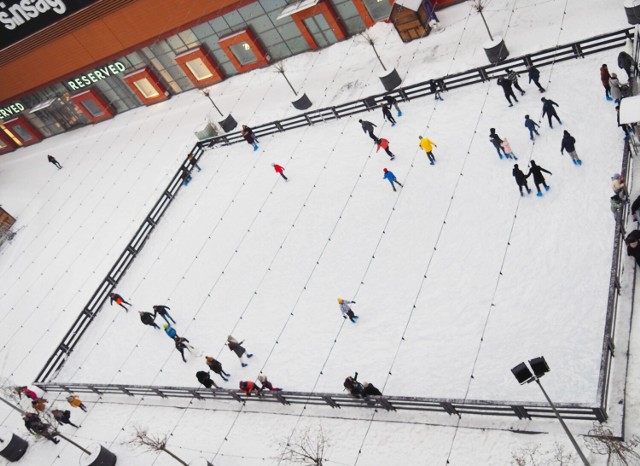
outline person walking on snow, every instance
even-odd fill
[[[26,386],[20,386],[15,388],[17,393],[18,393],[20,400],[23,394],[29,398],[34,401],[40,399],[35,392],[31,390]]]
[[[394,192],[396,192],[395,184],[397,184],[401,187],[404,187],[403,186],[397,179],[393,173],[386,168],[383,169],[384,174],[383,179],[387,179],[390,183],[392,187]]]
[[[381,107],[384,119],[389,121],[390,122],[392,127],[395,126],[396,122],[392,115],[390,110],[390,106],[386,105],[387,104],[382,104]]]
[[[230,377],[230,374],[226,373],[223,369],[222,365],[219,361],[214,358],[210,356],[206,356],[205,359],[207,366],[215,373],[221,376],[224,381],[228,381],[228,377]]]
[[[625,51],[621,51],[618,56],[618,66],[623,69],[624,69],[628,77],[628,81],[631,82],[633,78],[633,70],[637,70],[638,68],[632,57]]]
[[[253,354],[248,353],[246,349],[241,344],[245,341],[238,342],[233,336],[229,335],[227,339],[227,345],[229,348],[229,350],[234,352],[240,360],[242,367],[246,367],[248,364],[244,362],[243,358],[246,352],[247,358],[252,358]]]
[[[565,130],[561,144],[561,153],[562,155],[565,149],[571,157],[572,161],[575,165],[582,165],[582,161],[579,158],[576,152],[575,147],[576,139],[572,136],[571,136],[569,132]]]
[[[165,332],[168,336],[174,340],[176,340],[179,338],[177,334],[177,332],[170,324],[166,323],[162,326]]]
[[[512,87],[512,83],[509,79],[505,78],[499,78],[496,83],[503,88],[504,93],[505,97],[509,103],[509,107],[513,107],[513,103],[511,101],[511,96],[517,103],[518,100],[513,91]]]
[[[55,437],[58,433],[54,428],[51,433],[51,425],[42,421],[36,413],[24,413],[23,418],[25,426],[30,433],[40,435],[45,438],[49,440],[55,444],[57,444],[61,441]]]
[[[239,385],[240,390],[244,392],[248,397],[252,395],[251,394],[254,390],[259,396],[261,391],[259,387],[254,382],[250,381],[241,381],[240,380]]]
[[[176,349],[180,352],[183,362],[187,362],[185,357],[184,352],[185,349],[189,350],[190,353],[193,348],[193,347],[187,344],[190,341],[186,338],[182,337],[176,337],[175,340],[175,345]]]
[[[601,82],[605,90],[605,96],[608,101],[613,100],[611,94],[611,88],[610,83],[611,76],[608,69],[607,65],[603,64],[600,69],[600,76]]]
[[[638,222],[638,216],[640,209],[640,196],[638,196],[633,202],[631,206],[631,210],[632,218],[634,222]]]
[[[276,173],[277,173],[286,181],[288,181],[288,179],[284,174],[284,167],[274,163],[272,163],[272,165]]]
[[[638,266],[640,266],[640,230],[634,230],[629,233],[625,239],[625,242],[627,246],[627,255],[634,258]]]
[[[202,371],[198,371],[197,373],[196,371],[196,377],[199,383],[206,387],[207,388],[212,389],[210,388],[214,387],[217,389],[221,388],[211,379],[209,372]]]
[[[527,179],[531,175],[533,175],[533,179],[537,190],[537,196],[539,197],[543,196],[543,195],[540,189],[540,184],[542,184],[547,192],[550,188],[546,183],[542,172],[548,173],[548,174],[552,175],[551,172],[537,165],[534,160],[530,160],[530,169],[527,175]]]
[[[562,123],[557,114],[554,107],[558,107],[559,105],[553,101],[545,98],[540,98],[543,103],[542,116],[547,115],[550,128],[553,128],[552,123],[552,117],[555,117],[559,124],[563,124]]]
[[[624,176],[617,173],[612,176],[612,187],[614,194],[618,195],[625,203],[628,199],[628,194]]]
[[[445,100],[441,97],[440,89],[441,91],[441,86],[436,80],[432,79],[429,81],[429,85],[430,91],[434,96],[435,100],[439,100],[441,101]]]
[[[358,120],[361,125],[363,132],[367,133],[371,139],[375,141],[378,139],[373,132],[376,125],[371,122],[365,120],[359,119],[361,120]]]
[[[260,392],[261,392],[266,389],[270,391],[274,391],[276,392],[283,391],[283,389],[281,388],[274,387],[273,385],[268,379],[266,375],[259,375],[257,378],[258,380],[261,384]]]
[[[189,154],[188,156],[188,160],[191,162],[192,166],[196,168],[198,171],[199,172],[201,171],[201,167],[198,164],[193,154]]]
[[[76,394],[70,394],[66,399],[71,406],[74,407],[78,407],[85,412],[87,412],[87,409],[85,405],[84,405]]]
[[[338,297],[338,302],[344,319],[349,318],[351,322],[355,324],[359,320],[359,316],[355,315],[351,308],[350,309],[350,304],[355,304],[355,301],[348,301]]]
[[[520,87],[518,82],[518,78],[520,75],[514,71],[509,69],[505,70],[507,74],[507,78],[512,84],[516,89],[520,91],[521,95],[525,95],[525,91]]]
[[[540,76],[540,71],[533,65],[531,65],[527,68],[529,80],[529,83],[533,82],[536,85],[540,92],[545,92],[545,89],[541,86],[539,82]]]
[[[124,309],[128,312],[129,309],[125,306],[125,304],[131,306],[131,303],[127,302],[123,297],[116,293],[111,293],[110,296],[110,305],[112,305],[114,301],[115,301],[117,305],[118,305]]]
[[[74,427],[79,428],[79,426],[71,422],[70,417],[70,411],[68,410],[61,410],[55,409],[51,411],[51,413],[56,421],[61,424],[65,424],[70,425]]]
[[[622,85],[619,80],[616,73],[612,73],[610,78],[609,83],[611,97],[616,103],[620,103],[619,102],[628,89],[627,86]]]
[[[140,313],[140,318],[143,324],[155,327],[156,329],[160,329],[160,327],[154,321],[155,317],[153,314],[146,312],[139,311],[139,315]]]
[[[376,146],[377,144],[376,152],[378,152],[381,148],[385,150],[385,151],[389,156],[392,161],[395,157],[395,155],[390,151],[389,146],[389,142],[386,138],[381,138],[376,140]]]
[[[491,142],[494,146],[497,151],[498,154],[500,159],[504,159],[502,153],[506,156],[507,155],[504,148],[502,147],[502,143],[503,141],[496,132],[495,128],[490,128],[490,133],[489,137]]]
[[[513,153],[510,145],[507,138],[504,138],[503,143],[502,141],[501,146],[505,152],[506,157],[509,159],[517,160],[517,156]]]
[[[343,383],[343,385],[349,392],[353,396],[357,398],[364,397],[364,386],[359,382],[357,380],[358,373],[356,372],[354,376],[348,376]]]
[[[259,147],[257,138],[251,128],[245,125],[242,126],[241,134],[248,144],[252,145],[254,151],[257,151]]]
[[[51,155],[47,155],[48,162],[52,163],[55,166],[59,169],[62,169],[62,167],[58,161],[57,162],[56,158]]]
[[[175,320],[172,317],[169,313],[170,308],[168,306],[162,305],[154,305],[153,307],[154,315],[154,319],[159,315],[164,319],[167,324],[172,324],[170,323],[176,324]]]
[[[432,152],[433,147],[438,147],[436,143],[425,137],[419,135],[419,146],[424,150],[428,157],[431,165],[434,165],[436,160]]]
[[[524,125],[529,131],[531,140],[534,140],[534,133],[539,136],[540,135],[537,130],[539,126],[538,124],[531,119],[529,115],[525,115],[525,121]]]
[[[515,179],[522,197],[524,195],[523,188],[525,188],[528,194],[532,193],[528,186],[527,180],[527,176],[519,169],[518,164],[514,164],[514,167],[512,173]]]
[[[396,110],[397,112],[397,116],[400,117],[402,116],[402,112],[399,107],[397,101],[394,97],[389,94],[384,97],[384,99],[387,103],[389,107],[393,106]]]

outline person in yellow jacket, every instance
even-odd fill
[[[84,405],[76,394],[72,394],[66,398],[69,404],[74,407],[78,407],[84,411],[87,412],[86,406]]]
[[[419,136],[420,143],[419,144],[420,148],[422,148],[426,153],[429,159],[431,165],[435,165],[435,158],[432,152],[433,148],[433,147],[437,147],[437,144],[429,139],[425,137],[421,136]]]

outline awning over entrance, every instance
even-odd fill
[[[49,107],[56,101],[57,97],[55,97],[38,104],[32,108],[31,108],[29,113],[34,113],[47,108]]]
[[[303,10],[310,8],[317,5],[321,0],[301,0],[286,7],[276,19],[278,20],[292,15]]]

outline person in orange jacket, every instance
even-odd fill
[[[76,394],[71,394],[71,395],[66,398],[66,399],[70,405],[74,407],[78,407],[84,411],[85,412],[87,412],[87,409],[85,405],[84,405]]]
[[[271,163],[274,168],[275,172],[279,174],[285,181],[288,181],[288,179],[284,174],[284,167],[281,166],[275,163]]]
[[[251,396],[251,394],[254,390],[257,394],[260,394],[261,390],[260,389],[254,382],[248,381],[241,381],[240,380],[239,385],[240,390],[244,392],[247,396]]]
[[[111,293],[110,296],[110,305],[112,305],[114,301],[115,301],[117,305],[121,306],[123,308],[128,312],[129,309],[124,305],[126,304],[130,306],[131,306],[131,303],[127,302],[123,297],[116,293]]]
[[[395,157],[395,155],[390,151],[389,146],[389,141],[384,138],[380,138],[375,140],[375,142],[377,146],[376,151],[377,153],[382,147],[389,156],[392,161]]]
[[[41,412],[45,411],[46,407],[47,400],[45,399],[38,399],[32,401],[32,406],[37,412]]]

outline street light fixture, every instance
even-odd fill
[[[220,115],[220,116],[224,117],[223,113],[221,112],[214,102],[211,97],[208,89],[203,89],[202,92],[210,101],[215,109],[217,110]]]
[[[228,132],[232,130],[237,127],[237,123],[231,114],[230,114],[225,117],[224,115],[217,106],[211,97],[208,89],[204,89],[200,92],[207,97],[213,106],[223,119],[223,120],[219,122],[220,125],[225,132]]]
[[[585,466],[590,466],[590,464],[582,452],[575,439],[557,410],[554,404],[542,386],[539,379],[541,377],[550,370],[543,356],[529,360],[529,364],[534,373],[532,373],[528,366],[523,362],[511,369],[512,373],[521,385],[535,381],[540,388],[542,392],[571,442]]]

